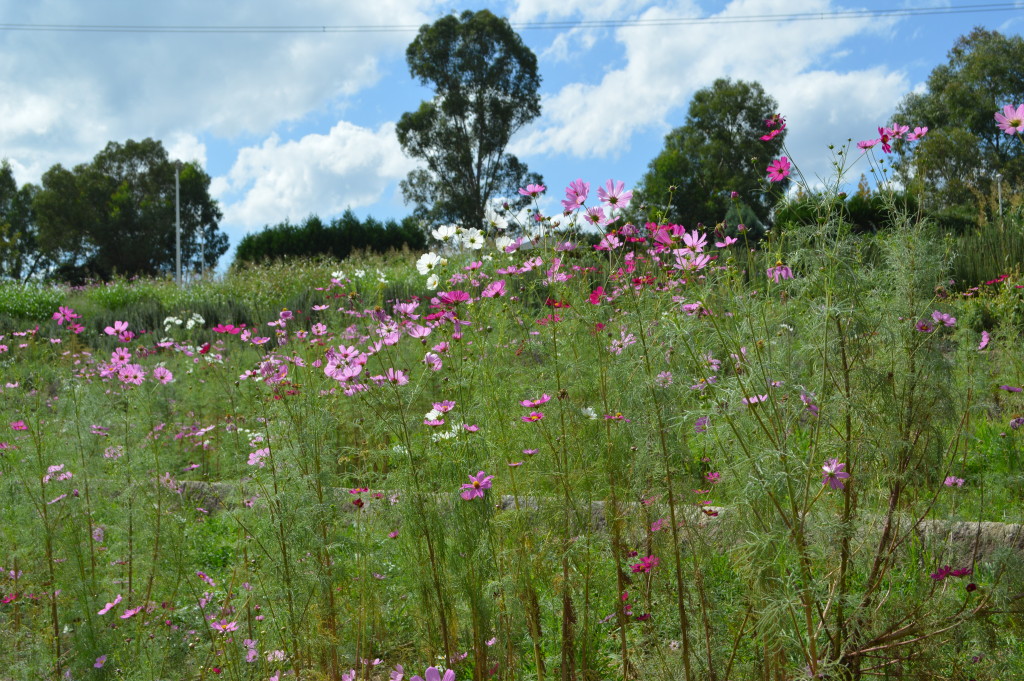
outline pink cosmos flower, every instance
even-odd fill
[[[153,369],[152,376],[153,379],[158,381],[162,384],[166,384],[172,382],[174,379],[172,372],[164,367],[158,366]]]
[[[518,190],[521,195],[535,198],[544,192],[546,189],[545,185],[529,184],[524,188]]]
[[[463,491],[460,496],[465,500],[471,500],[475,498],[483,498],[486,490],[491,488],[493,476],[488,475],[483,471],[479,471],[477,476],[469,475],[470,482],[462,485]]]
[[[791,268],[785,265],[781,261],[777,261],[775,266],[766,270],[767,277],[777,284],[782,280],[790,280],[794,278]]]
[[[778,159],[772,161],[766,169],[768,175],[768,179],[772,182],[779,182],[783,180],[790,174],[791,164],[787,156],[783,156]]]
[[[749,406],[752,406],[760,402],[763,402],[767,400],[767,394],[761,395],[756,394],[749,397],[742,398],[742,403]]]
[[[526,407],[537,407],[550,401],[551,397],[547,394],[541,394],[543,395],[539,398],[531,400],[529,399],[520,401],[521,406]]]
[[[964,479],[953,476],[947,476],[944,481],[944,485],[948,487],[962,487],[964,483]]]
[[[121,382],[127,384],[141,385],[146,375],[141,365],[137,364],[125,364],[118,369],[118,377]]]
[[[455,681],[455,672],[451,669],[445,670],[443,677],[441,675],[438,669],[434,667],[428,667],[425,672],[425,679],[415,674],[409,681]]]
[[[1015,108],[1011,105],[1004,106],[1002,112],[995,112],[994,117],[1000,130],[1007,134],[1015,134],[1024,132],[1024,103]]]
[[[571,182],[566,189],[566,199],[562,200],[563,209],[568,213],[574,211],[580,206],[584,204],[589,193],[590,184],[580,179]]]
[[[947,313],[943,313],[935,309],[932,314],[932,318],[937,324],[941,323],[947,327],[953,327],[956,323],[956,318]]]
[[[521,417],[522,422],[535,422],[543,419],[545,415],[541,412],[532,411],[528,416]]]
[[[978,346],[978,350],[984,350],[988,346],[991,337],[987,331],[983,331],[982,334],[981,340]]]
[[[59,306],[58,311],[53,314],[52,319],[57,321],[58,325],[61,325],[65,322],[71,322],[71,320],[81,317],[71,308],[64,306]]]
[[[94,668],[102,668],[107,660],[107,655],[105,654],[100,656],[95,660],[94,664]]]
[[[607,204],[612,207],[622,209],[628,206],[632,197],[632,191],[624,191],[624,182],[608,179],[603,187],[598,188],[597,193],[600,201]]]
[[[230,622],[225,618],[211,623],[211,628],[217,631],[224,633],[235,631],[238,629],[237,622],[232,621]]]
[[[481,293],[481,297],[491,298],[504,296],[506,292],[506,283],[504,279],[491,281],[483,290]]]
[[[23,431],[28,430],[28,427],[23,420],[13,421],[9,424],[12,430],[19,431]]]
[[[108,602],[104,607],[99,610],[97,614],[103,615],[110,611],[116,605],[121,602],[122,598],[121,594],[118,594],[112,602]]]
[[[107,326],[104,330],[107,335],[119,335],[127,331],[128,331],[128,323],[123,321],[115,321],[113,326]]]
[[[850,474],[844,471],[846,463],[841,463],[835,458],[827,459],[822,468],[824,474],[822,484],[827,485],[833,489],[841,490],[845,488],[842,480],[850,478]]]
[[[906,139],[908,141],[914,141],[919,140],[925,136],[928,131],[928,127],[916,127],[912,133],[907,134]]]

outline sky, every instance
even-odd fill
[[[788,121],[787,152],[812,184],[832,175],[830,146],[873,137],[906,94],[922,89],[931,70],[942,63],[956,39],[978,25],[1013,36],[1024,30],[1024,5],[958,0],[891,0],[841,3],[830,0],[661,0],[524,0],[470,4],[440,0],[280,0],[139,2],[135,0],[0,0],[0,157],[9,160],[20,183],[37,182],[49,167],[87,162],[110,141],[160,139],[173,158],[199,162],[212,177],[211,192],[225,214],[220,226],[235,244],[245,234],[285,220],[300,221],[312,213],[329,219],[351,208],[360,218],[401,219],[413,209],[404,203],[398,183],[418,164],[403,154],[394,132],[396,120],[433,94],[410,77],[404,51],[420,26],[447,14],[485,8],[508,19],[537,56],[541,75],[542,115],[512,139],[509,150],[545,179],[552,213],[569,182],[579,177],[597,186],[609,178],[636,185],[672,129],[683,124],[692,95],[722,77],[759,82]],[[867,165],[854,165],[845,179],[854,186]],[[268,31],[267,27],[332,27],[328,30]]]

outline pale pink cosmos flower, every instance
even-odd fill
[[[947,476],[944,481],[944,485],[948,487],[962,487],[965,481],[961,478],[954,476]]]
[[[256,465],[261,468],[265,467],[264,458],[270,455],[270,448],[261,448],[249,454],[247,465]]]
[[[940,323],[947,327],[953,327],[956,323],[956,318],[947,313],[943,313],[935,309],[932,314],[932,319],[938,324]]]
[[[97,614],[102,615],[106,614],[108,612],[119,603],[121,602],[122,598],[121,594],[118,594],[112,602],[108,602],[104,607],[99,610]]]
[[[916,141],[922,139],[926,135],[928,131],[928,127],[923,127],[917,126],[912,133],[907,134],[906,139],[908,141]]]
[[[527,399],[520,402],[521,406],[528,407],[537,407],[546,403],[551,399],[550,395],[544,393],[540,398],[532,399],[534,400]]]
[[[167,384],[173,381],[174,379],[172,372],[165,367],[158,366],[153,369],[152,378],[162,384]]]
[[[124,321],[115,321],[113,326],[107,326],[104,330],[107,335],[119,335],[124,332],[128,330],[128,323]]]
[[[102,668],[107,660],[107,655],[105,654],[96,658],[94,664],[94,668]]]
[[[982,334],[981,340],[978,346],[978,350],[983,350],[989,345],[991,337],[987,331],[983,331]]]
[[[994,117],[1000,130],[1007,134],[1015,134],[1024,132],[1024,103],[1015,108],[1011,105],[1004,106],[1002,112],[995,112]]]

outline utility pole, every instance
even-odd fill
[[[181,234],[180,211],[180,179],[181,161],[175,161],[175,201],[176,223],[176,282],[179,288],[182,284],[181,255]]]

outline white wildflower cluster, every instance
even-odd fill
[[[464,429],[463,424],[461,423],[452,423],[448,429],[446,430],[435,429],[431,434],[431,440],[436,443],[441,441],[450,440],[457,437]]]
[[[449,252],[456,252],[463,249],[474,250],[482,250],[484,243],[484,234],[480,229],[474,228],[467,229],[453,224],[439,226],[430,233],[441,245],[442,250]]]
[[[193,313],[186,321],[179,317],[171,316],[166,317],[163,323],[165,333],[170,333],[172,328],[179,328],[184,325],[186,329],[192,330],[196,325],[201,326],[205,324],[205,319],[197,313]]]

